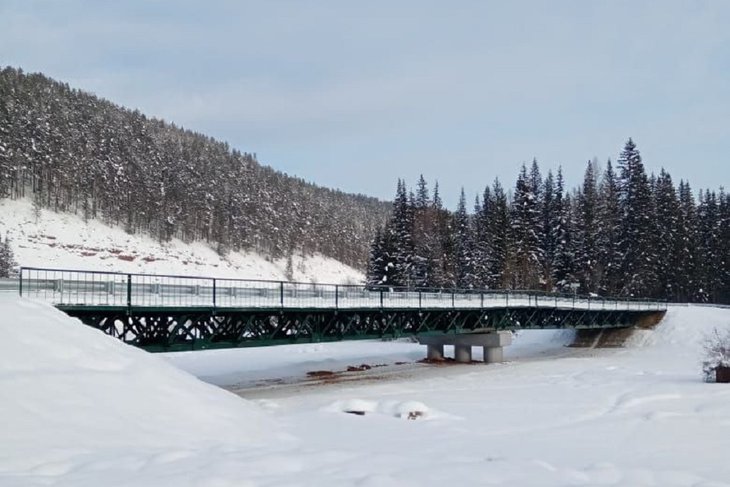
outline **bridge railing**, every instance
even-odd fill
[[[655,310],[666,309],[666,303],[641,299],[611,298],[557,294],[537,291],[503,290],[414,289],[236,279],[184,276],[36,268],[24,267],[20,270],[19,289],[23,296],[46,301],[56,305],[150,307],[199,307],[272,309],[276,308],[303,309],[316,308],[339,309],[375,308],[424,309],[468,309],[506,307],[529,307],[578,309]]]

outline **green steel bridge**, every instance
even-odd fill
[[[20,272],[19,291],[23,297],[48,302],[69,315],[116,338],[149,351],[175,351],[348,340],[394,338],[412,336],[422,339],[525,329],[602,329],[625,328],[656,323],[666,311],[666,303],[635,299],[569,295],[529,291],[376,288],[359,285],[335,285],[291,282],[53,269],[23,267]]]

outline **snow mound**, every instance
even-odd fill
[[[356,399],[338,400],[323,409],[328,412],[340,412],[361,415],[378,414],[403,419],[422,419],[433,417],[427,405],[417,401],[397,401],[393,400],[379,401]]]
[[[2,199],[0,203],[0,234],[11,237],[15,258],[20,265],[30,267],[52,267],[85,270],[98,270],[163,274],[195,275],[226,278],[286,280],[287,259],[270,260],[254,252],[231,252],[223,257],[203,241],[188,243],[175,239],[163,244],[144,234],[128,234],[122,228],[107,225],[98,220],[85,221],[78,215],[41,210],[35,215],[31,200],[16,200]],[[341,284],[364,282],[364,276],[361,272],[337,261],[320,255],[293,255],[290,275],[293,281]]]
[[[231,445],[254,445],[277,437],[277,428],[268,415],[252,404],[173,367],[160,358],[126,345],[91,328],[47,305],[28,301],[12,295],[0,295],[0,358],[0,416],[3,420],[0,448],[0,471],[31,471],[36,474],[62,475],[69,457],[97,455],[100,451],[135,451],[145,458],[156,455],[155,451],[172,452],[188,455],[190,450]]]
[[[715,329],[722,330],[730,330],[730,310],[721,307],[682,305],[673,305],[668,308],[665,318],[652,330],[637,330],[625,345],[632,348],[672,348],[676,347],[685,349],[687,353],[694,354],[700,353],[705,337]]]

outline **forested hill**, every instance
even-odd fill
[[[25,74],[21,70],[7,67],[0,71],[0,198],[31,198],[38,207],[74,213],[121,226],[131,233],[146,232],[162,241],[177,237],[187,241],[204,239],[224,254],[225,250],[252,249],[273,257],[282,257],[295,251],[316,252],[364,270],[370,241],[376,229],[384,223],[392,205],[373,198],[319,187],[260,164],[253,155],[232,149],[225,143],[122,107],[39,74]]]

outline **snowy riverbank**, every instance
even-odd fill
[[[658,330],[641,332],[627,348],[574,353],[561,347],[566,338],[551,332],[521,332],[505,364],[452,366],[446,372],[324,387],[299,388],[294,395],[258,393],[255,401],[245,400],[194,378],[179,367],[218,383],[338,367],[368,360],[415,360],[424,350],[407,342],[340,343],[169,355],[148,355],[83,326],[51,308],[0,295],[0,324],[4,335],[0,345],[0,417],[5,418],[0,446],[0,485],[134,486],[349,485],[369,486],[488,485],[647,485],[714,486],[729,485],[730,467],[724,459],[730,427],[730,387],[700,381],[701,339],[712,327],[730,328],[730,310],[707,308],[672,308]],[[402,411],[417,406],[426,411],[413,422]],[[340,412],[354,405],[369,411],[363,417]]]

